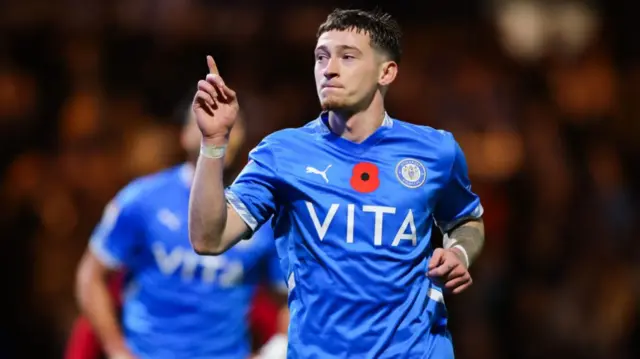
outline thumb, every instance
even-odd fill
[[[444,249],[440,248],[436,248],[434,251],[432,256],[429,262],[428,269],[432,269],[437,267],[439,265],[444,261],[444,256],[445,252]]]

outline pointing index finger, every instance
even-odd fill
[[[219,75],[219,72],[216,64],[212,56],[208,55],[207,58],[207,64],[209,69],[209,73],[212,74]]]

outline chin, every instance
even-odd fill
[[[335,111],[348,109],[350,107],[348,103],[342,99],[333,97],[326,97],[328,98],[321,99],[321,106],[323,110],[328,111]]]

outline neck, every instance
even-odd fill
[[[383,123],[385,115],[384,105],[381,99],[377,95],[366,109],[357,112],[341,111],[330,111],[328,118],[329,126],[332,132],[350,141],[357,143],[363,142],[367,138],[373,134]]]

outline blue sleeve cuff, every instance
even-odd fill
[[[481,203],[477,203],[479,204],[467,215],[461,216],[450,222],[444,223],[440,222],[436,223],[443,233],[446,233],[457,226],[461,223],[470,220],[477,219],[481,218],[484,213],[484,210]]]

